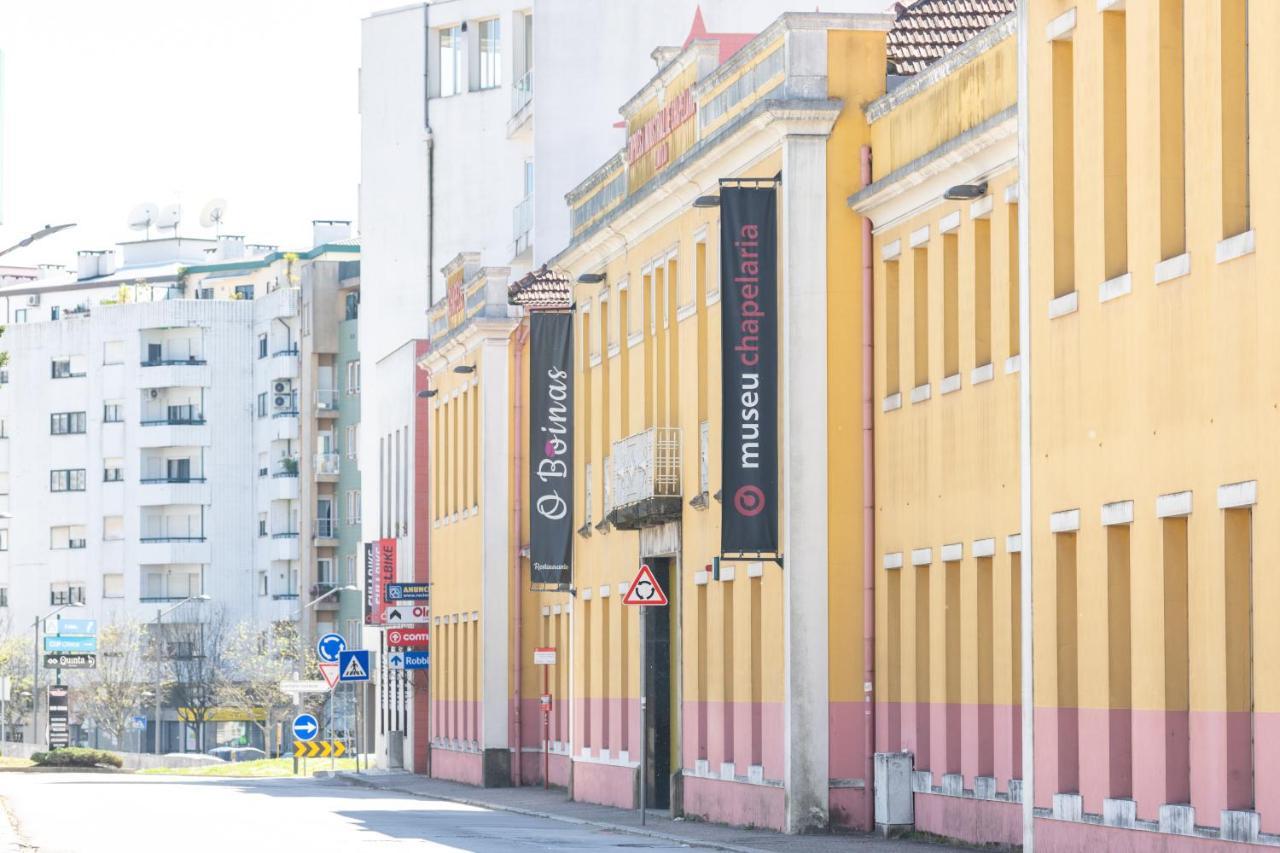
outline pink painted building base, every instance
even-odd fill
[[[712,822],[782,831],[785,824],[785,791],[782,787],[717,780],[686,775],[683,780],[684,813]]]

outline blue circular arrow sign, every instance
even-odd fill
[[[340,653],[346,649],[346,643],[342,635],[335,633],[328,633],[320,638],[317,642],[316,649],[317,655],[321,661],[333,663],[338,661]]]
[[[315,738],[319,730],[318,722],[315,716],[311,714],[303,714],[294,718],[292,729],[295,739],[303,741],[310,741]]]

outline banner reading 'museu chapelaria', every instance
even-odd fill
[[[571,581],[571,554],[573,511],[573,363],[572,338],[573,314],[565,312],[533,312],[530,321],[531,376],[530,381],[530,539],[531,583],[541,589],[567,589]]]
[[[777,420],[778,308],[776,238],[776,189],[771,185],[764,187],[722,186],[720,191],[721,241],[720,249],[722,308],[722,554],[759,554],[778,552],[778,449]]]

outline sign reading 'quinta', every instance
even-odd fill
[[[572,314],[565,312],[534,312],[530,321],[531,376],[530,382],[530,483],[531,528],[530,535],[531,582],[538,588],[566,589],[570,586],[573,506],[573,446],[572,439],[573,409]]]
[[[778,345],[776,250],[776,191],[772,185],[765,187],[722,186],[720,191],[721,229],[722,327],[723,439],[722,450],[723,508],[721,553],[725,554],[758,554],[778,552],[777,375]]]

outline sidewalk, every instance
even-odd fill
[[[406,773],[375,771],[365,772],[339,772],[328,777],[349,784],[415,796],[442,800],[639,835],[672,842],[742,853],[824,853],[838,851],[864,853],[911,853],[965,848],[913,840],[888,840],[865,834],[788,835],[770,831],[738,828],[689,820],[673,820],[663,812],[649,812],[646,825],[641,826],[639,811],[568,801],[563,790],[546,791],[535,787],[485,789]]]

